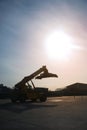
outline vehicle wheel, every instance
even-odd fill
[[[32,102],[36,102],[38,100],[36,99],[31,99]]]
[[[25,101],[25,98],[22,97],[18,100],[22,103],[26,102]]]
[[[44,102],[48,99],[47,98],[46,96],[42,96],[41,98],[40,96],[40,101],[43,102]]]
[[[11,102],[14,103],[16,103],[17,99],[16,101],[16,98],[11,98]]]

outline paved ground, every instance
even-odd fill
[[[55,98],[48,98],[47,102],[43,103],[32,103],[28,102],[21,104],[22,103],[13,104],[8,100],[0,100],[0,130],[38,130],[87,130],[87,97],[57,97]]]

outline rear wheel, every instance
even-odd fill
[[[14,103],[16,103],[17,99],[14,97],[15,98],[11,98],[11,102]]]
[[[38,100],[36,99],[31,99],[32,102],[36,102]]]
[[[47,98],[46,96],[42,96],[41,98],[40,96],[40,101],[43,102],[44,102],[48,99]]]
[[[25,98],[24,97],[20,97],[19,100],[22,104],[23,103],[25,102]]]

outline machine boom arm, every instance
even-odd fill
[[[32,79],[39,74],[44,71],[45,73],[47,71],[48,72],[47,68],[45,67],[47,66],[43,66],[43,67],[37,70],[37,71],[30,75],[25,77],[24,78],[22,81],[24,83],[25,83]]]
[[[43,67],[37,70],[37,71],[32,74],[23,78],[20,82],[15,85],[16,87],[20,87],[21,85],[23,85],[34,78],[36,77],[36,79],[46,78],[45,77],[59,77],[56,74],[48,73],[48,70],[47,70],[46,66],[42,66]],[[37,75],[41,74],[40,76]],[[37,78],[40,77],[40,78]],[[42,73],[43,72],[43,73]],[[36,77],[37,76],[37,77]]]

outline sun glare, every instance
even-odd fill
[[[71,37],[66,33],[64,31],[58,30],[60,31],[55,31],[48,35],[45,42],[46,44],[46,49],[49,57],[53,58],[54,59],[65,59],[69,57],[74,47],[73,41]]]

